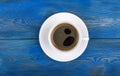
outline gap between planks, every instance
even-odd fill
[[[0,39],[1,40],[39,40],[39,38],[14,38],[16,39],[12,38],[9,39],[7,38],[3,39]],[[120,38],[91,38],[88,40],[95,39],[120,39]]]

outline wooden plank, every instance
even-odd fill
[[[79,76],[77,75],[86,76],[119,76],[120,74],[120,39],[91,39],[87,48],[83,55],[78,58],[77,59],[70,62],[63,63],[59,62],[57,62],[47,57],[40,48],[38,40],[0,40],[0,75],[9,76],[31,76],[70,76]],[[51,52],[53,51],[51,50],[50,50]]]
[[[90,36],[90,38],[120,38],[120,29],[119,31],[120,23],[120,4],[119,0],[113,0],[109,1],[103,0],[65,0],[64,1],[60,0],[52,0],[48,1],[42,0],[4,0],[0,0],[0,39],[10,39],[29,38],[38,38],[39,29],[46,18],[47,18],[53,14],[59,12],[70,12],[75,14],[82,18],[86,24],[88,28]]]

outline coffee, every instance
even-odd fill
[[[58,25],[53,29],[51,36],[51,39],[53,44],[56,48],[61,50],[66,51],[73,49],[76,45],[78,41],[79,37],[78,33],[76,29],[73,25],[66,23],[62,23]]]

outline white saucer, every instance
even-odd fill
[[[79,57],[85,50],[88,44],[89,38],[88,31],[86,26],[84,22],[77,16],[71,13],[63,12],[61,13],[57,13],[53,15],[46,19],[46,21],[42,24],[39,34],[39,39],[40,45],[45,54],[49,57],[57,61],[64,62],[70,61],[75,59]],[[77,30],[79,35],[79,39],[77,44],[74,48],[69,51],[62,51],[58,49],[55,47],[54,46],[51,41],[51,36],[50,38],[52,30],[59,24],[61,24],[62,23],[70,23],[68,24],[74,25],[74,26]]]

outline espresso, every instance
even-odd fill
[[[58,25],[53,29],[51,36],[51,39],[53,44],[56,48],[61,50],[66,51],[73,49],[76,45],[78,41],[79,37],[78,33],[76,29],[73,25],[66,23],[62,23]]]

